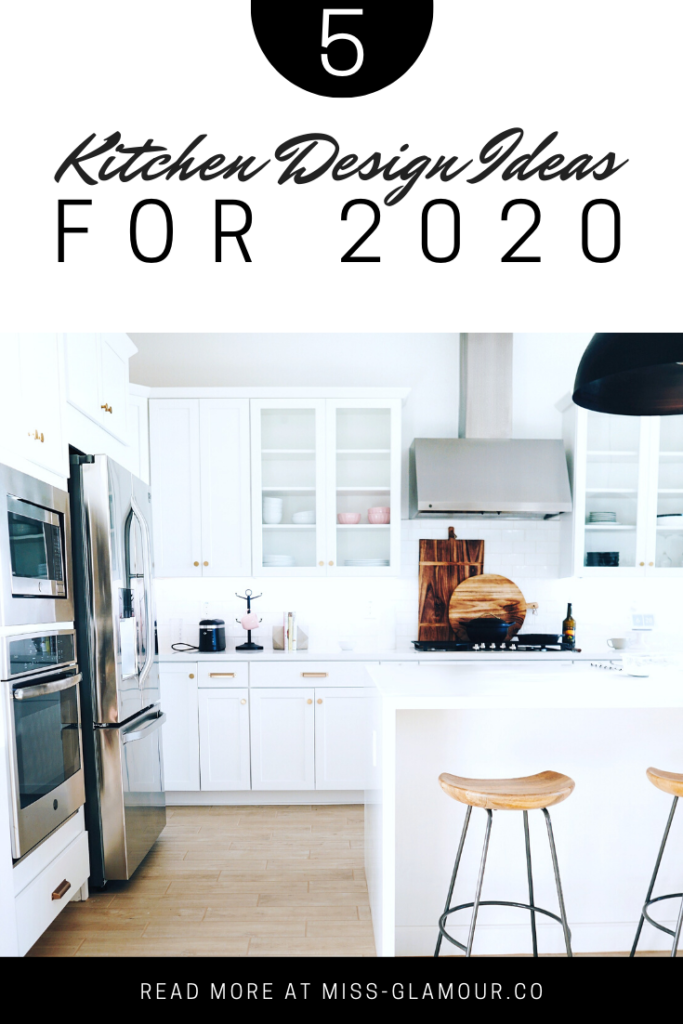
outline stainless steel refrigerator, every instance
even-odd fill
[[[85,814],[90,843],[91,885],[102,886],[108,881],[130,878],[163,829],[166,819],[163,773],[162,737],[165,715],[161,709],[154,629],[151,494],[149,486],[106,456],[71,455],[71,501],[75,604],[79,663],[83,676],[81,701],[86,793]]]

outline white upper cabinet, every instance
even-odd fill
[[[206,576],[225,576],[249,574],[250,566],[249,421],[249,401],[242,399],[208,399],[199,401],[200,446],[201,542],[202,573]]]
[[[573,487],[573,514],[563,518],[565,538],[565,574],[590,577],[683,575],[683,417],[638,417],[618,416],[592,412],[567,403],[565,407],[565,436]]]
[[[257,576],[316,576],[397,575],[400,565],[400,399],[296,399],[260,400],[251,401],[252,441],[252,513],[253,573]]]
[[[62,407],[63,397],[62,342],[58,334],[11,334],[0,337],[0,448],[3,460],[24,472],[31,472],[31,464],[62,478],[68,476],[68,455],[63,429]]]
[[[155,576],[202,576],[199,417],[199,400],[195,399],[150,400],[150,470],[153,501]]]
[[[318,399],[276,399],[272,400],[251,400],[251,448],[253,573],[257,576],[323,576],[327,571],[326,544],[325,467],[325,401]]]
[[[92,334],[69,334],[65,335],[67,402],[124,444],[128,444],[128,415],[129,359],[137,349],[126,335]]]
[[[327,561],[329,575],[397,575],[400,563],[400,501],[400,402],[388,400],[327,400],[327,455],[326,459]],[[359,523],[339,522],[340,516],[359,518]]]
[[[248,575],[250,570],[249,492],[249,400],[235,399],[150,399],[150,471],[154,510],[156,575],[180,577]]]

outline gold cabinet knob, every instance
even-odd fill
[[[319,566],[324,566],[324,561],[320,561],[319,564]]]
[[[39,441],[44,444],[44,434],[38,431],[37,429],[32,432],[28,431],[28,436],[35,440]]]
[[[204,561],[203,564],[206,567],[210,566],[208,561]]]
[[[646,562],[642,561],[638,564],[640,564],[640,566],[644,566]]]
[[[653,560],[652,562],[651,560],[648,564],[649,566],[653,566],[654,564]]]
[[[190,679],[194,679],[195,677],[195,675],[191,673],[190,672],[189,677]]]
[[[241,699],[240,703],[242,704],[240,705],[246,705],[247,701],[246,699]]]
[[[312,699],[307,699],[307,704],[310,705],[314,702],[313,701]]]
[[[329,561],[329,566],[333,566],[334,565],[334,561]]]
[[[317,702],[320,706],[323,702],[323,699],[318,699]]]
[[[193,563],[195,567],[198,567],[200,563],[198,562],[200,561],[194,561],[194,563]]]

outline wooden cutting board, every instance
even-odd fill
[[[483,573],[484,557],[484,541],[474,540],[456,540],[454,527],[449,527],[449,540],[420,540],[419,610],[419,622],[418,639],[424,641],[451,641],[456,638],[449,620],[449,606],[453,592],[464,580]]]
[[[481,618],[496,618],[508,623],[512,623],[507,635],[507,640],[518,632],[525,620],[527,607],[524,597],[520,589],[510,580],[502,576],[493,574],[483,574],[471,579],[467,579],[456,588],[450,600],[449,619],[452,630],[458,640],[467,641],[466,625],[470,620]]]

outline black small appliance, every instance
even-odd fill
[[[198,650],[202,653],[213,653],[225,651],[226,647],[225,624],[224,620],[220,619],[205,619],[200,621],[199,626],[199,645]]]

